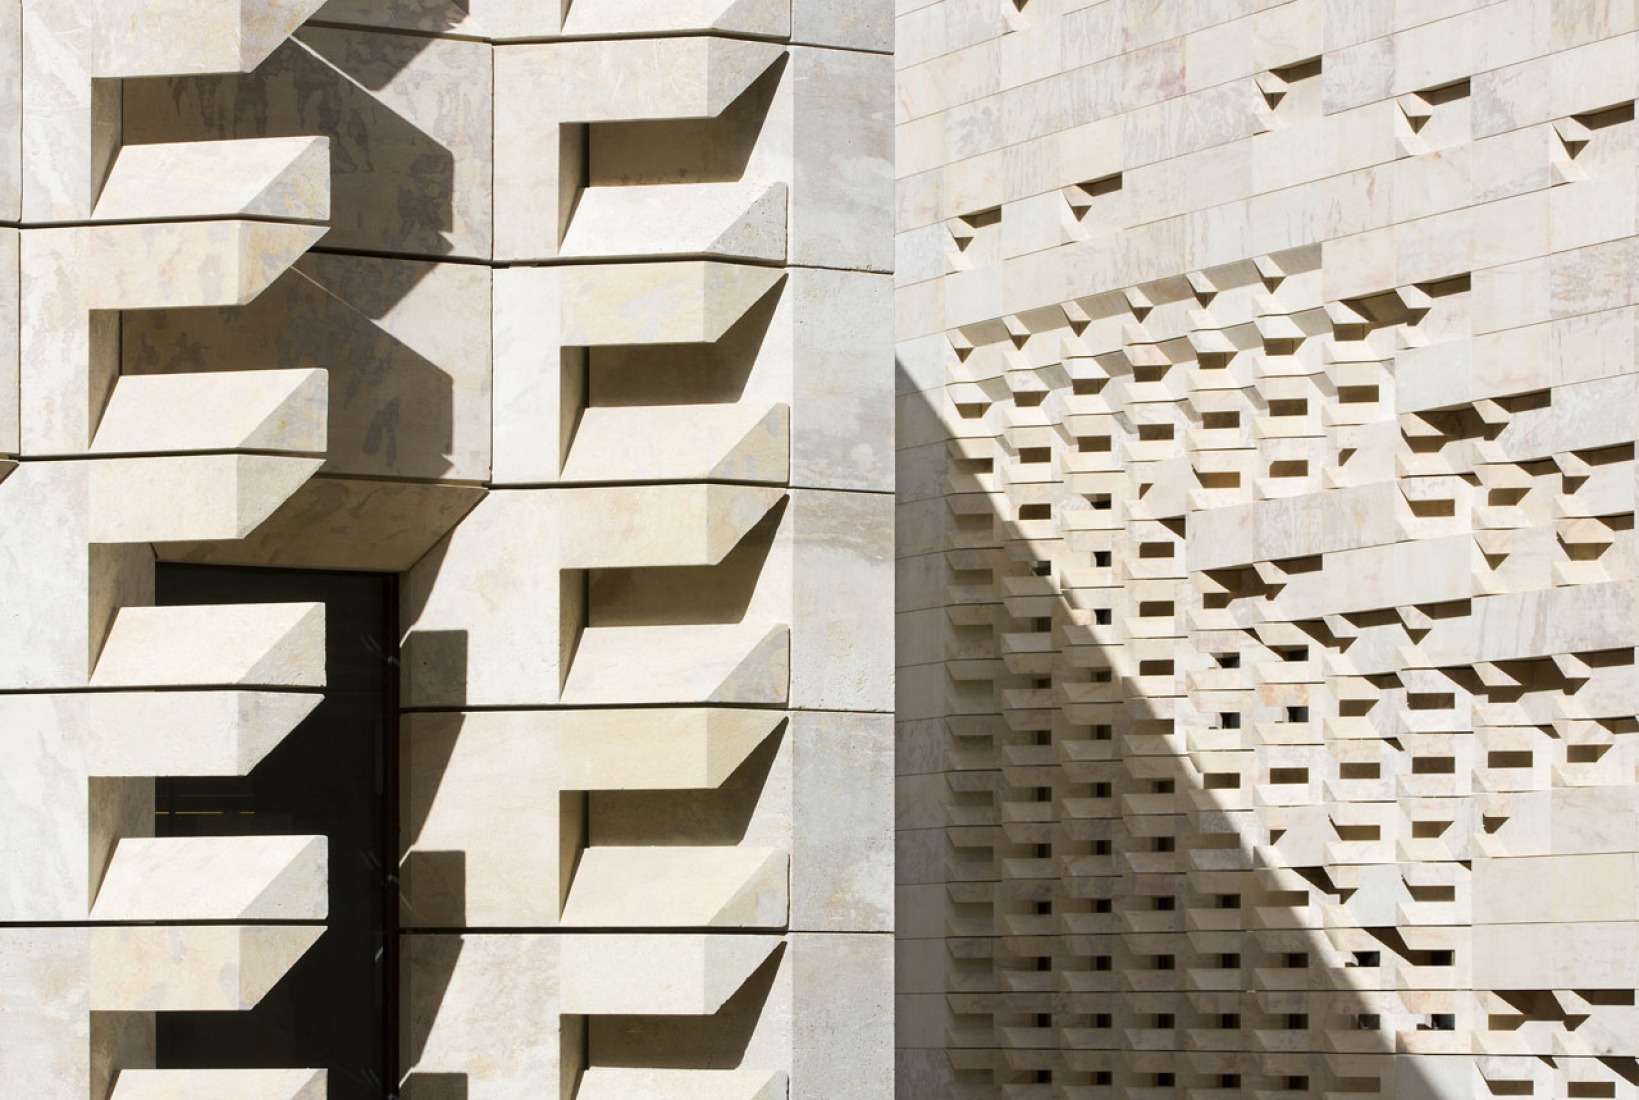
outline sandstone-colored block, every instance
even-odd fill
[[[136,543],[244,538],[283,504],[323,465],[323,458],[231,454],[110,458],[93,463],[90,470],[90,539],[100,543]]]
[[[258,217],[276,220],[326,221],[330,214],[330,164],[328,140],[322,137],[295,137],[124,146],[115,159],[93,210],[97,220],[114,221],[209,217]]]
[[[324,0],[205,0],[204,4],[179,0],[92,0],[95,32],[92,73],[101,78],[153,76],[187,73],[250,72],[321,6]]]
[[[327,1082],[326,1071],[319,1069],[248,1069],[232,1070],[186,1069],[158,1070],[126,1069],[121,1071],[110,1100],[184,1100],[204,1094],[227,1100],[325,1100]]]
[[[172,453],[239,449],[321,455],[325,452],[328,400],[327,372],[319,369],[120,376],[99,421],[89,451],[101,454]]]
[[[629,848],[597,846],[586,849],[576,867],[561,920],[566,927],[696,927],[779,928],[786,923],[789,911],[787,879],[790,858],[783,852],[741,847],[671,847]]]
[[[328,843],[324,836],[272,836],[129,838],[118,841],[90,911],[93,921],[244,920],[323,921],[328,913]]]
[[[325,931],[322,925],[275,925],[103,926],[92,929],[90,955],[90,1002],[93,1010],[107,1012],[176,1011],[241,1011],[253,1008]]]
[[[246,775],[316,707],[323,697],[318,693],[234,691],[148,692],[97,692],[85,697],[90,734],[87,767],[92,776]]]
[[[717,1012],[782,943],[778,936],[703,934],[615,934],[589,933],[564,937],[560,949],[560,1010],[575,1015],[709,1015]]]
[[[252,604],[150,607],[124,607],[115,617],[91,681],[94,687],[212,686],[323,688],[325,681],[324,646],[324,608],[322,604]]]

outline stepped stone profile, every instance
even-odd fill
[[[392,0],[0,0],[0,389],[0,643],[0,1093],[39,1100],[878,1098],[892,1095],[892,15],[886,3],[825,0]],[[347,992],[375,1045],[345,1065],[309,1041],[343,1000],[325,948],[359,912],[375,912],[350,950],[374,983]],[[389,594],[383,640],[361,645],[335,603],[271,595],[300,574],[377,576]],[[358,808],[380,843],[361,848],[322,820]],[[339,786],[327,760],[362,744],[363,778]],[[365,697],[361,682],[390,685],[374,717],[338,721]],[[273,773],[295,776],[295,800],[275,805]],[[209,597],[225,577],[248,593],[235,601]]]
[[[1635,498],[1639,36],[1632,4],[1546,0],[1227,0],[1203,3],[1139,0],[906,0],[897,18],[899,477],[898,1095],[959,1098],[1632,1097],[1639,1095],[1639,772]]]

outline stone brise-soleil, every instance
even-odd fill
[[[1639,814],[1634,514],[1639,381],[1635,366],[1636,19],[1631,8],[1573,4],[1005,4],[984,13],[946,0],[907,9],[899,19],[900,545],[900,1096],[978,1098],[1636,1096]]]
[[[527,2],[364,3],[315,0],[9,0],[0,10],[0,242],[0,423],[0,648],[0,1075],[5,1093],[34,1100],[315,1099],[338,1087],[322,1067],[183,1069],[163,1064],[154,1017],[172,1011],[250,1012],[326,931],[330,853],[325,836],[154,836],[155,777],[249,775],[324,696],[324,605],[153,606],[156,560],[397,573],[402,635],[399,835],[398,1006],[387,1005],[405,1095],[525,1098],[884,1098],[891,1092],[892,760],[891,16],[885,3],[749,0]]]

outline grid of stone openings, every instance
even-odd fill
[[[1633,13],[1541,4],[1402,6],[1373,15],[1299,0],[1255,12],[1177,10],[1163,23],[1108,3],[1061,12],[1052,25],[1066,49],[1042,55],[1006,11],[962,24],[952,3],[918,6],[900,18],[900,361],[912,392],[902,398],[901,571],[901,1096],[1634,1095],[1636,948],[1633,508],[1635,479]],[[996,45],[1041,65],[999,91],[939,81]],[[1025,110],[1073,84],[1092,108],[1080,117]],[[1064,178],[1119,179],[1100,197]]]
[[[320,607],[150,608],[153,555],[173,560],[399,573],[402,636],[401,839],[400,1077],[406,1097],[879,1097],[891,1090],[889,520],[890,25],[881,4],[762,0],[656,7],[612,1],[424,3],[0,1],[0,34],[25,61],[0,84],[22,119],[3,146],[10,247],[21,255],[21,416],[5,447],[20,460],[0,489],[14,594],[1,621],[12,679],[6,737],[21,762],[3,771],[8,921],[181,922],[0,932],[0,1073],[47,1100],[245,1094],[299,1100],[325,1094],[319,1070],[153,1070],[152,1011],[251,1007],[321,929],[326,895],[324,837],[262,838],[213,846],[144,842],[153,773],[250,772],[324,687]]]

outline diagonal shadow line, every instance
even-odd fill
[[[1230,797],[1208,785],[1188,750],[1154,752],[1165,740],[1133,727],[1171,721],[1142,677],[1111,674],[1104,722],[1069,721],[1065,673],[1120,662],[1095,640],[1069,661],[1066,625],[1085,615],[1065,590],[1043,577],[1029,619],[1052,619],[1051,641],[1040,649],[1052,666],[1052,698],[1040,698],[1023,659],[1010,671],[1000,637],[1014,621],[1003,603],[1005,579],[1031,577],[1029,564],[1009,559],[1007,544],[1026,545],[1033,535],[1006,511],[1006,493],[997,490],[977,513],[992,526],[990,535],[963,541],[947,527],[934,547],[918,549],[944,581],[940,613],[987,606],[993,619],[977,652],[962,654],[949,621],[941,626],[940,683],[984,663],[994,686],[968,696],[946,689],[931,720],[941,743],[930,776],[942,773],[948,786],[939,825],[925,829],[923,860],[907,859],[902,824],[900,871],[931,873],[944,890],[944,1030],[938,1046],[900,1049],[898,1096],[1043,1100],[1100,1086],[1139,1090],[1129,1095],[1374,1095],[1461,1100],[1468,1091],[1454,1092],[1388,1031],[1363,1028],[1409,1014],[1383,967],[1382,994],[1365,989],[1370,974],[1328,937],[1324,921],[1337,922],[1345,895],[1319,867],[1288,865]],[[909,422],[939,426],[924,445],[944,449],[951,440],[945,411],[899,367],[901,437],[922,438]],[[1410,954],[1393,930],[1360,928],[1385,965],[1404,966]],[[1107,782],[1114,812],[1083,816],[1087,802],[1071,795]],[[1192,878],[1237,903],[1231,910],[1184,909],[1198,894]],[[949,559],[983,555],[991,576],[959,578]],[[1137,851],[1142,842],[1171,833],[1172,852]],[[935,495],[948,515],[952,490],[941,477]],[[1026,787],[1048,790],[1050,802],[1033,804]],[[1072,732],[1096,734],[1097,725],[1110,725],[1108,742]],[[1050,726],[1050,746],[1037,744],[1042,725]],[[965,582],[971,603],[952,599]],[[1231,848],[1206,838],[1233,837]],[[1311,920],[1291,919],[1307,907]]]

